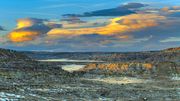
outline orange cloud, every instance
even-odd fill
[[[160,10],[167,12],[169,11],[169,7],[165,7]]]
[[[104,25],[91,27],[88,27],[88,25],[92,25],[92,22],[88,22],[86,28],[81,28],[81,25],[72,25],[71,27],[67,25],[67,28],[59,28],[55,27],[51,29],[49,26],[44,24],[41,19],[21,19],[17,21],[17,28],[8,34],[9,39],[13,42],[22,42],[34,40],[36,37],[40,37],[41,33],[42,34],[48,35],[49,38],[55,36],[55,38],[62,37],[67,37],[83,35],[92,34],[97,34],[107,36],[113,36],[120,39],[127,39],[132,36],[122,34],[125,32],[128,32],[138,30],[149,27],[157,26],[158,25],[158,21],[161,20],[166,19],[164,18],[166,17],[155,14],[131,14],[133,15],[129,15],[115,18],[109,20],[109,21],[104,22],[103,21]],[[83,23],[82,23],[83,25],[85,24]]]
[[[32,26],[34,23],[34,22],[28,19],[20,19],[22,20],[17,20],[17,29],[21,28],[28,27]]]
[[[89,28],[77,28],[72,29],[68,28],[69,29],[63,28],[59,28],[53,29],[47,33],[50,37],[52,35],[65,36],[74,36],[86,34],[92,34],[94,33],[102,35],[116,35],[121,34],[125,32],[131,31],[138,30],[149,27],[157,26],[158,24],[158,20],[162,20],[166,17],[155,14],[133,14],[131,15],[121,17],[113,18],[115,19],[110,19],[110,23],[106,25],[101,27]]]
[[[24,18],[22,19],[18,19],[17,22],[17,29],[28,27],[32,26],[36,24],[42,23],[44,20],[44,19],[28,18]]]
[[[39,33],[35,31],[14,31],[12,32],[8,35],[9,39],[13,42],[21,42],[30,41],[34,39]]]
[[[49,27],[43,24],[43,21],[45,20],[41,19],[29,18],[24,18],[26,19],[21,19],[17,20],[17,28],[8,34],[8,39],[9,37],[10,41],[15,42],[21,42],[30,41],[34,39],[40,35],[44,33],[46,34],[50,29]]]
[[[180,12],[180,6],[174,6],[172,7],[165,7],[160,10],[167,13],[169,13]]]
[[[180,8],[180,6],[173,6],[172,8],[176,10],[179,10]]]

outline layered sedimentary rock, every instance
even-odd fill
[[[81,72],[93,74],[110,74],[114,75],[114,74],[133,75],[131,76],[140,75],[166,75],[168,76],[174,74],[179,74],[180,72],[180,67],[176,64],[172,62],[166,62],[152,63],[148,63],[132,62],[128,62],[124,63],[103,63],[89,64],[87,65],[82,69],[78,71]]]

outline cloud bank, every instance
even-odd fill
[[[62,16],[70,16],[85,17],[100,16],[122,16],[131,14],[136,13],[136,11],[135,13],[136,9],[141,8],[147,6],[147,5],[139,3],[127,3],[129,4],[120,5],[119,7],[108,9],[99,10],[90,12],[86,12],[83,14],[66,14]]]
[[[117,35],[121,34],[125,32],[138,30],[149,27],[157,26],[159,20],[164,20],[165,18],[166,17],[154,14],[131,14],[133,15],[129,15],[121,17],[114,18],[109,21],[110,23],[104,26],[92,28],[85,28],[69,29],[61,28],[57,29],[53,29],[46,34],[51,35],[68,36],[74,36],[88,34],[94,34],[94,33],[102,35]]]
[[[110,51],[143,50],[157,49],[161,48],[172,47],[180,45],[179,36],[180,38],[180,30],[178,27],[180,24],[179,16],[180,8],[178,7],[166,7],[162,9],[147,8],[139,9],[139,8],[148,6],[140,3],[130,3],[128,4],[122,5],[116,8],[119,15],[118,16],[113,13],[114,15],[110,17],[104,17],[111,12],[114,12],[115,8],[111,9],[107,9],[98,11],[90,12],[93,15],[86,15],[88,18],[84,18],[84,14],[79,16],[75,15],[76,16],[65,16],[61,19],[48,19],[26,18],[17,20],[17,27],[8,34],[8,38],[12,43],[11,45],[15,44],[15,46],[18,45],[23,48],[31,49],[35,49],[59,51]],[[119,8],[122,8],[128,10],[133,11],[133,13],[125,14],[120,13]],[[100,11],[103,17],[97,17]],[[91,17],[95,15],[96,17]]]
[[[31,41],[37,38],[38,37],[45,35],[46,35],[47,32],[51,30],[49,29],[61,27],[59,24],[59,26],[56,24],[57,25],[53,24],[45,24],[44,22],[48,20],[42,19],[30,18],[26,18],[24,19],[18,19],[17,22],[17,28],[12,31],[8,34],[8,38],[9,36],[10,41],[15,42],[20,42]]]

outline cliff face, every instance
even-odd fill
[[[149,63],[108,63],[104,64],[90,64],[86,65],[84,69],[82,70],[88,71],[86,70],[98,69],[110,71],[114,72],[112,71],[117,72],[122,72],[132,69],[130,70],[134,70],[138,69],[136,70],[142,69],[149,70],[153,68],[153,65]]]
[[[175,52],[180,51],[180,47],[177,47],[173,48],[169,48],[164,50],[164,51],[169,52]]]
[[[112,75],[116,74],[133,75],[131,76],[140,75],[168,75],[166,76],[173,74],[179,74],[180,72],[180,67],[174,63],[172,62],[168,62],[152,63],[143,63],[133,62],[130,62],[126,63],[114,63],[98,64],[90,64],[86,65],[84,69],[79,70],[80,72],[84,72],[92,74],[112,74]]]

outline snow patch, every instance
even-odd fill
[[[23,96],[14,94],[2,92],[0,92],[0,101],[18,101],[18,100],[26,97]]]
[[[97,81],[108,83],[113,84],[124,84],[137,83],[145,83],[150,81],[148,80],[140,79],[136,78],[126,77],[111,77],[107,78],[103,78],[91,79],[85,79],[83,80]]]
[[[76,65],[72,64],[74,65],[62,65],[62,69],[69,72],[78,71],[80,69],[84,68],[86,66],[84,65]]]

